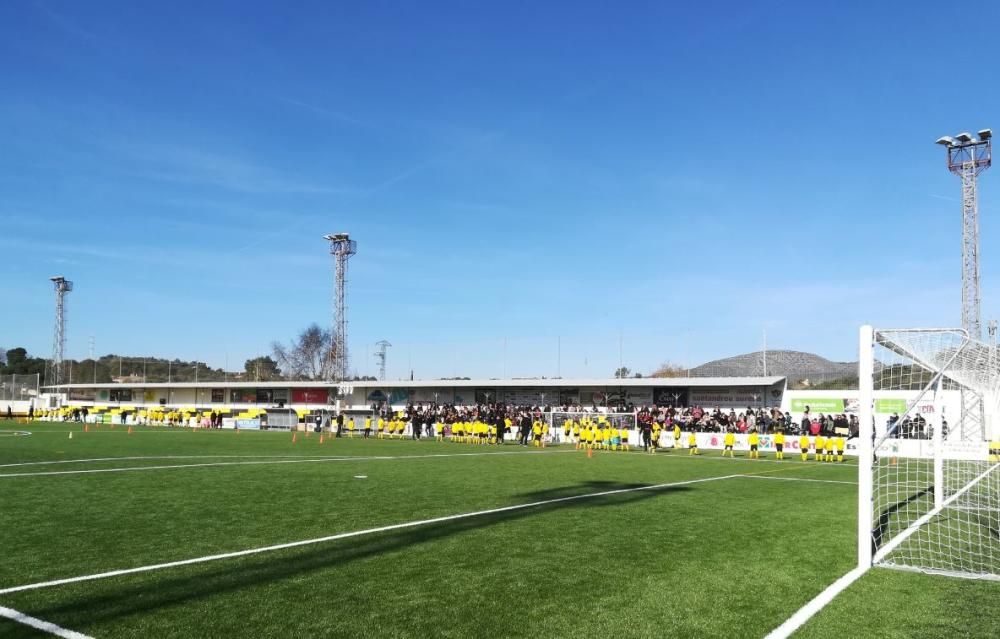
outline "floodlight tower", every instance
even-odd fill
[[[73,290],[73,283],[62,276],[54,276],[49,279],[53,282],[56,295],[56,309],[54,333],[53,348],[51,362],[51,381],[46,380],[48,384],[56,385],[61,384],[61,373],[65,344],[65,295]]]
[[[966,131],[953,137],[944,135],[935,142],[946,147],[949,171],[960,177],[962,184],[963,244],[962,300],[962,326],[972,338],[981,340],[979,245],[979,233],[977,187],[977,176],[991,166],[991,128],[978,131],[978,140]]]
[[[335,267],[335,279],[333,312],[333,358],[331,370],[327,375],[343,381],[347,376],[348,366],[347,341],[346,336],[347,325],[345,299],[346,295],[345,285],[348,259],[357,252],[357,242],[350,239],[348,233],[336,233],[322,236],[330,243],[330,254],[334,257]]]
[[[393,346],[386,340],[382,340],[374,344],[379,347],[379,351],[375,355],[379,362],[379,380],[384,382],[386,374],[386,364],[387,348]]]

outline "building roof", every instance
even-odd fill
[[[704,377],[682,378],[565,379],[559,378],[531,379],[431,380],[404,380],[332,382],[312,381],[226,382],[141,382],[82,384],[69,384],[43,387],[49,389],[69,390],[100,389],[208,389],[217,388],[232,389],[255,388],[329,388],[345,387],[379,389],[384,388],[503,388],[634,387],[751,387],[770,386],[785,383],[785,377],[779,376],[762,377]]]

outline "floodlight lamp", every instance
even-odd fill
[[[934,143],[941,145],[946,146],[951,146],[955,144],[955,139],[949,136],[943,136]]]
[[[977,132],[981,141],[985,141],[991,139],[992,135],[991,129],[983,129]]]
[[[962,132],[955,137],[960,143],[965,144],[971,142],[973,139],[970,133],[966,132]]]

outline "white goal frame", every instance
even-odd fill
[[[894,329],[882,331],[864,325],[859,338],[859,419],[858,568],[864,570],[874,566],[975,579],[1000,580],[1000,540],[994,540],[974,522],[1000,523],[1000,464],[990,450],[991,442],[1000,437],[998,411],[1000,371],[996,371],[996,348],[973,339],[960,329]],[[901,355],[903,377],[920,377],[915,397],[908,398],[899,423],[916,414],[918,403],[930,404],[937,420],[928,439],[908,442],[893,438],[892,454],[884,452],[888,437],[905,437],[893,431],[876,436],[875,420],[885,416],[876,416],[876,378],[891,368],[876,357],[876,348]],[[942,390],[946,384],[961,397],[957,428],[952,423],[950,435],[945,432]],[[885,523],[894,517],[898,503],[908,516],[899,517],[901,530]],[[905,443],[921,453],[896,452]],[[920,550],[904,553],[901,548],[908,542]],[[969,540],[977,550],[968,553],[961,544]],[[978,416],[966,411],[970,401]],[[923,530],[923,538],[913,537]],[[973,539],[960,539],[965,534]]]

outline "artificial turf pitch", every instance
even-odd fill
[[[85,432],[80,424],[0,424],[0,589],[188,559],[535,502],[543,504],[371,533],[252,555],[2,594],[0,605],[93,637],[315,636],[350,637],[762,637],[855,564],[856,465],[720,458],[716,450],[691,459],[684,450],[653,455],[600,451],[591,457],[568,448],[489,447],[427,441],[332,439],[272,432],[194,431],[186,429],[102,427]],[[1000,631],[995,602],[1000,600],[1000,585],[873,569],[800,630],[802,637],[995,637]],[[43,636],[28,626],[0,618],[1,637]],[[31,431],[31,436],[8,436],[14,430]],[[762,477],[825,481],[771,481]]]

